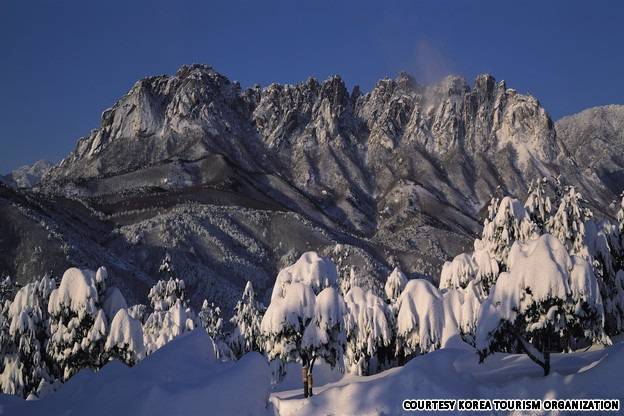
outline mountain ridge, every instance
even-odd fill
[[[182,66],[175,74],[143,78],[102,115],[100,127],[81,139],[66,158],[46,173],[38,190],[29,196],[63,237],[64,263],[94,268],[108,261],[121,287],[142,297],[150,280],[158,279],[158,262],[168,253],[200,303],[204,296],[228,305],[249,279],[261,293],[270,286],[278,270],[303,251],[316,250],[335,259],[343,275],[353,267],[357,274],[379,281],[397,264],[412,276],[428,276],[435,280],[443,260],[464,250],[480,229],[483,212],[493,194],[504,193],[522,197],[531,181],[543,176],[562,176],[566,182],[577,186],[594,206],[605,206],[621,189],[624,179],[617,175],[624,165],[617,160],[607,165],[596,162],[581,169],[572,155],[582,151],[582,139],[576,147],[571,134],[557,134],[555,124],[536,98],[521,94],[488,75],[477,76],[472,87],[462,78],[452,75],[431,86],[421,85],[406,73],[379,81],[370,91],[349,90],[338,75],[321,82],[312,78],[295,85],[272,84],[244,89],[206,65]],[[2,273],[17,274],[23,281],[32,269],[7,265]],[[31,224],[12,233],[27,241],[25,234]],[[17,215],[9,202],[0,215]],[[58,244],[37,240],[36,244],[58,250]],[[62,213],[54,204],[67,208]],[[75,226],[79,233],[66,231]]]

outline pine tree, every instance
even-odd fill
[[[303,355],[308,357],[307,380],[308,391],[307,396],[313,396],[313,380],[312,376],[314,365],[317,359],[321,358],[333,368],[337,366],[343,371],[343,361],[345,342],[344,320],[345,308],[344,301],[337,290],[331,286],[322,290],[315,298],[314,315],[304,332],[301,346]]]
[[[390,304],[394,304],[398,299],[408,281],[407,277],[405,275],[397,265],[393,270],[389,276],[388,274],[384,288],[386,299]]]
[[[50,293],[54,288],[54,281],[46,275],[40,280],[23,286],[16,294],[13,302],[6,302],[4,310],[0,319],[0,326],[4,327],[1,331],[0,338],[3,360],[3,371],[0,375],[0,390],[5,393],[21,395],[27,397],[32,394],[36,396],[38,389],[42,382],[49,381],[51,377],[45,359],[45,343],[48,335],[47,321],[48,317],[47,302]]]
[[[502,271],[506,270],[508,253],[513,243],[518,240],[524,241],[532,237],[535,227],[521,202],[510,197],[504,197],[496,209],[494,205],[497,200],[493,199],[488,210],[489,212],[488,219],[485,220],[480,244],[487,250],[489,254],[498,264],[498,269]]]
[[[214,342],[217,355],[217,358],[224,359],[230,359],[235,356],[226,342],[220,308],[213,303],[209,303],[205,299],[198,315],[199,322]]]
[[[536,232],[543,234],[545,230],[546,223],[551,213],[552,207],[550,198],[546,194],[544,186],[547,182],[547,178],[543,178],[530,183],[529,192],[524,206],[531,220],[536,226]]]
[[[71,268],[65,272],[58,288],[52,291],[49,298],[48,309],[50,316],[50,331],[51,335],[46,348],[48,356],[52,362],[53,373],[64,382],[83,367],[99,368],[103,363],[104,344],[106,340],[108,323],[104,313],[101,308],[101,297],[106,289],[107,274],[105,269],[101,268],[95,273],[91,271]]]
[[[107,357],[116,358],[131,366],[143,358],[145,354],[145,350],[141,322],[133,318],[126,309],[119,309],[115,315],[111,323],[110,333],[107,338],[105,346]]]
[[[589,260],[589,253],[585,244],[585,222],[593,216],[590,210],[585,206],[585,202],[581,194],[575,191],[574,187],[565,187],[565,191],[561,198],[558,208],[554,215],[549,218],[546,224],[546,230],[561,242],[571,254],[578,255]]]
[[[245,287],[241,300],[238,301],[234,309],[234,314],[230,321],[234,326],[233,331],[229,338],[229,344],[232,351],[237,358],[251,351],[262,351],[261,331],[260,326],[265,307],[261,303],[256,300],[252,283],[248,281]]]
[[[152,310],[150,314],[145,320],[143,327],[144,343],[146,351],[148,355],[160,348],[179,335],[195,328],[196,319],[194,314],[187,304],[185,290],[185,285],[183,280],[175,278],[171,278],[167,281],[160,280],[151,288],[148,297]]]
[[[444,323],[444,309],[441,295],[435,287],[425,280],[421,279],[413,279],[408,282],[397,303],[398,312],[397,323],[397,335],[396,352],[398,356],[408,358],[416,354],[425,353],[440,348]]]
[[[371,291],[365,291],[357,286],[352,288],[345,296],[346,313],[345,318],[346,344],[345,358],[348,369],[360,375],[368,375],[371,371],[371,361],[376,360],[378,368],[382,361],[386,361],[386,357],[382,357],[382,352],[390,346],[394,340],[394,318],[392,307],[385,302]]]
[[[547,233],[537,240],[515,243],[510,254],[510,271],[501,274],[491,294],[482,305],[478,322],[476,344],[482,361],[492,352],[524,352],[548,374],[550,370],[550,353],[580,348],[594,342],[610,343],[603,330],[604,316],[600,291],[591,266],[584,258],[570,255],[560,241]]]

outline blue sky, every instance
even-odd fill
[[[419,82],[431,82],[449,73],[461,74],[471,82],[477,74],[487,72],[507,81],[508,86],[536,95],[554,119],[597,105],[624,102],[624,2],[614,1],[378,1],[183,1],[55,1],[1,0],[0,13],[0,173],[42,158],[56,162],[72,150],[77,139],[98,126],[101,112],[123,95],[137,79],[150,75],[172,73],[184,63],[208,63],[218,71],[245,86],[275,82],[294,83],[312,76],[322,79],[338,73],[350,87],[357,84],[367,91],[379,79],[404,70],[413,73]]]

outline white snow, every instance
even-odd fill
[[[103,302],[102,307],[109,321],[113,319],[119,310],[128,308],[127,303],[123,295],[120,290],[116,287],[111,287],[106,290]]]
[[[404,273],[396,266],[388,277],[385,284],[384,289],[387,299],[394,301],[398,298],[406,285],[408,280]]]
[[[145,354],[145,350],[143,338],[143,333],[141,323],[129,315],[127,309],[119,309],[115,315],[112,321],[109,334],[105,345],[105,349],[110,352],[115,346],[119,349],[128,349],[135,358],[139,360],[143,358]]]
[[[559,240],[548,234],[544,234],[539,239],[526,242],[517,241],[510,250],[508,262],[510,272],[501,273],[490,295],[483,304],[478,322],[477,339],[477,348],[482,349],[487,347],[489,335],[497,328],[502,320],[513,322],[519,313],[523,313],[534,303],[556,298],[566,300],[571,295],[576,302],[583,301],[595,306],[602,315],[602,303],[595,278],[588,263],[580,257],[569,255],[565,247]],[[552,318],[550,313],[543,317],[542,324]]]
[[[445,262],[442,268],[440,279],[440,289],[453,288],[465,288],[469,281],[475,278],[477,271],[477,265],[471,254],[463,253],[458,255],[450,262]]]
[[[351,288],[345,297],[345,301],[347,312],[345,316],[345,329],[347,337],[346,354],[346,360],[349,367],[348,370],[361,375],[368,370],[369,361],[376,353],[379,347],[390,345],[393,333],[391,317],[391,313],[388,306],[385,302],[370,291],[365,291],[357,286]]]
[[[402,401],[406,399],[560,399],[587,398],[624,399],[620,376],[624,368],[624,342],[602,350],[564,354],[552,354],[553,373],[544,377],[541,370],[526,355],[496,354],[483,363],[479,363],[478,355],[472,350],[450,348],[438,350],[411,360],[405,366],[391,369],[369,377],[347,375],[342,379],[318,388],[312,398],[304,400],[298,392],[272,394],[270,401],[279,416],[350,415],[370,416],[377,415],[403,415]]]
[[[129,367],[117,361],[111,362],[97,372],[86,369],[81,371],[67,382],[60,386],[59,390],[39,400],[27,401],[8,395],[0,395],[0,414],[25,416],[72,415],[106,416],[115,415],[158,416],[211,414],[218,415],[265,415],[270,385],[270,372],[266,360],[257,353],[250,353],[242,357],[240,361],[223,363],[216,360],[212,342],[204,330],[195,330],[181,336],[133,367]]]
[[[292,265],[281,270],[278,275],[272,292],[271,301],[277,297],[284,297],[284,293],[287,286],[293,283],[303,283],[311,287],[315,293],[319,293],[323,288],[330,286],[337,286],[338,278],[337,272],[334,263],[327,259],[319,256],[316,252],[306,252]]]
[[[407,284],[397,303],[398,312],[397,323],[397,335],[402,340],[401,344],[406,354],[430,352],[440,347],[444,326],[444,309],[441,296],[436,288],[430,283],[422,279],[412,279]]]
[[[67,308],[76,313],[81,313],[96,314],[96,304],[98,297],[95,282],[95,272],[88,270],[81,270],[77,268],[69,268],[63,275],[61,282],[58,288],[53,290],[49,298],[48,310],[50,314],[59,314],[63,308]]]

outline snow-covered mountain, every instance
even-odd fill
[[[50,169],[53,165],[49,162],[45,160],[39,160],[33,164],[22,166],[16,169],[9,174],[4,176],[3,180],[10,185],[19,188],[31,188],[38,185],[43,177]]]
[[[74,151],[44,176],[39,192],[16,191],[0,186],[0,248],[10,255],[0,258],[0,271],[23,282],[48,270],[58,274],[71,265],[94,268],[102,264],[109,266],[113,279],[131,301],[144,296],[147,288],[159,277],[158,266],[168,252],[178,273],[186,279],[194,304],[206,297],[230,309],[248,279],[266,299],[279,268],[293,262],[300,253],[312,249],[332,257],[344,274],[352,268],[373,278],[385,277],[396,262],[411,276],[438,276],[442,261],[464,250],[479,230],[482,213],[493,192],[524,196],[529,182],[541,176],[563,174],[566,182],[576,185],[597,206],[612,201],[622,188],[621,164],[596,161],[585,166],[577,160],[587,142],[576,134],[575,121],[561,120],[570,133],[556,134],[554,123],[536,98],[516,92],[487,74],[477,77],[472,86],[459,77],[451,76],[432,86],[420,85],[407,74],[379,81],[371,91],[349,90],[337,75],[322,82],[311,79],[296,85],[277,85],[244,89],[206,65],[183,66],[175,75],[144,78],[102,116],[101,126],[79,141]],[[622,135],[608,138],[622,146]]]

